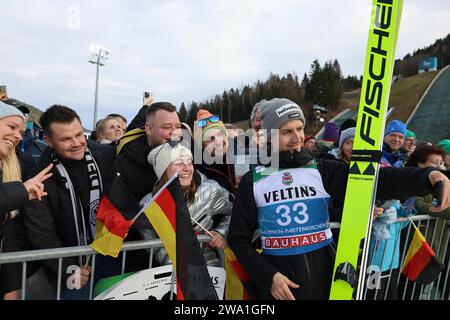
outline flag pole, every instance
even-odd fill
[[[130,226],[134,224],[136,221],[145,211],[158,196],[166,189],[168,185],[172,182],[178,177],[178,173],[176,172],[161,188],[152,198],[141,210],[133,219],[131,222]]]
[[[201,225],[200,224],[200,223],[191,217],[192,222],[194,222],[196,224],[202,229],[209,235],[213,238],[214,238],[214,235],[204,227]]]
[[[192,222],[194,222],[196,224],[202,229],[210,236],[213,238],[214,238],[214,235],[209,231],[201,225],[200,224],[200,223],[196,221],[196,220],[191,217]],[[229,246],[227,243],[226,248],[229,248]]]
[[[86,262],[84,266],[84,267],[88,267],[90,261],[91,255],[88,255],[87,258]]]
[[[414,227],[416,230],[420,230],[418,228],[413,221],[409,215],[408,217],[407,217],[410,222]]]

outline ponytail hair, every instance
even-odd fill
[[[21,172],[19,161],[17,156],[15,150],[12,150],[9,154],[1,158],[2,174],[2,183],[17,181],[22,181]],[[10,217],[13,218],[17,215],[17,210],[10,212]]]

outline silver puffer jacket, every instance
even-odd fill
[[[229,224],[231,219],[232,203],[230,200],[231,194],[225,189],[219,185],[216,181],[208,179],[201,173],[195,170],[194,177],[197,183],[197,190],[195,194],[195,198],[193,202],[187,204],[189,212],[192,218],[209,231],[213,230],[219,232],[227,240]],[[207,264],[211,266],[217,266],[218,260],[214,251],[205,243],[202,248]],[[171,262],[164,248],[155,250],[154,257],[157,262],[163,265],[171,264]],[[159,238],[154,229],[149,228],[139,230],[143,239],[148,240]],[[194,231],[200,233],[205,234],[204,230],[199,226],[193,222]],[[214,228],[214,216],[218,216],[217,226]],[[146,201],[145,197],[141,202]]]

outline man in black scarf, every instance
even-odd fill
[[[53,176],[45,182],[45,187],[49,195],[41,202],[31,202],[26,208],[25,222],[28,230],[28,234],[34,249],[42,249],[89,245],[93,240],[95,236],[96,215],[99,203],[104,191],[108,186],[112,173],[109,168],[115,157],[115,148],[108,145],[100,145],[86,140],[80,118],[74,110],[64,106],[54,105],[46,110],[41,116],[40,122],[45,132],[45,140],[48,146],[41,156],[40,166],[45,167],[50,163],[54,163]],[[86,257],[81,257],[63,259],[61,297],[68,299],[88,299],[90,273],[91,269],[88,265]],[[47,260],[44,265],[55,280],[58,273],[58,263],[54,260]]]

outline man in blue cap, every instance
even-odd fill
[[[398,120],[394,120],[387,126],[384,137],[381,164],[382,167],[389,166],[398,167],[402,167],[406,159],[404,155],[400,151],[400,150],[404,143],[407,132],[406,125],[402,122]]]

